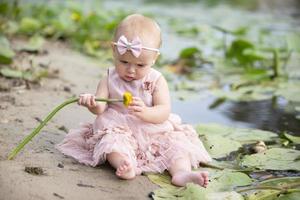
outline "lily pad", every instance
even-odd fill
[[[284,136],[291,141],[296,144],[300,144],[300,137],[295,136],[285,133]]]
[[[240,163],[240,166],[267,170],[265,169],[272,170],[300,170],[300,160],[298,159],[300,155],[300,151],[291,149],[276,148],[272,148],[272,149],[267,150],[263,153],[255,154],[251,155],[247,155],[243,157]]]
[[[246,197],[246,199],[253,200],[270,200],[277,199],[286,200],[291,199],[289,200],[299,199],[295,197],[300,194],[300,189],[299,191],[300,183],[300,177],[285,177],[283,178],[277,178],[264,181],[263,181],[259,183],[254,186],[247,187],[240,190]],[[244,190],[244,192],[241,191]]]
[[[272,200],[277,199],[278,196],[279,198],[280,192],[279,190],[260,190],[258,191],[257,191],[249,195],[248,194],[246,200]]]
[[[279,89],[277,90],[275,94],[279,96],[281,96],[285,98],[290,101],[295,102],[300,102],[300,82],[293,81],[295,82],[283,82],[280,84],[279,85]]]
[[[245,144],[254,142],[259,141],[265,141],[274,140],[272,139],[278,136],[274,133],[269,131],[265,131],[257,129],[253,129],[237,128],[225,126],[217,124],[201,124],[196,126],[196,129],[199,134],[199,135],[203,135],[207,136],[208,135],[218,135],[223,137],[223,139],[226,138],[236,141],[240,142],[241,144]]]
[[[242,147],[241,143],[236,141],[229,138],[224,138],[223,136],[219,135],[207,135],[209,134],[206,135],[201,137],[201,139],[205,147],[213,158],[219,158],[228,156],[230,153],[231,152],[238,150],[241,146]]]
[[[219,171],[209,169],[210,173],[210,179],[211,181],[207,188],[213,191],[223,192],[226,191],[231,191],[236,187],[240,186],[244,186],[248,185],[252,183],[252,179],[244,173],[240,172],[233,171],[226,169]]]
[[[165,174],[161,175],[148,175],[148,178],[153,182],[163,188],[154,191],[154,195],[153,198],[158,200],[163,199],[197,199],[214,200],[218,199],[239,200],[243,199],[242,195],[241,195],[234,191],[229,191],[233,188],[237,186],[242,186],[247,185],[252,183],[252,181],[247,175],[240,172],[235,172],[227,170],[218,171],[214,170],[210,170],[212,175],[210,176],[211,181],[207,189],[199,186],[195,184],[189,184],[185,187],[177,187],[171,184],[170,180],[170,176]]]
[[[281,178],[277,178],[263,181],[258,185],[265,186],[273,186],[278,187],[291,188],[300,187],[300,177],[285,177]]]
[[[220,98],[225,98],[229,100],[236,101],[251,101],[264,100],[269,99],[273,97],[273,93],[275,89],[271,87],[267,87],[260,85],[251,85],[249,86],[244,86],[236,90],[225,91],[220,89],[218,89],[212,90],[212,94]]]

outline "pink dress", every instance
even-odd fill
[[[106,110],[102,114],[98,116],[93,124],[83,124],[81,128],[71,130],[64,139],[57,147],[63,154],[73,157],[81,163],[93,166],[106,162],[106,155],[112,152],[118,152],[128,157],[135,168],[137,174],[144,172],[162,172],[170,167],[172,163],[177,159],[184,156],[188,156],[194,168],[198,167],[200,162],[210,162],[211,158],[198,137],[198,135],[191,125],[182,124],[179,116],[171,113],[168,120],[160,124],[156,124],[145,122],[134,116],[128,113],[127,108],[120,103],[109,104]],[[153,68],[143,79],[127,82],[123,81],[118,75],[114,69],[108,69],[108,82],[109,98],[113,98],[120,99],[125,91],[131,92],[134,96],[138,96],[144,101],[147,106],[152,106],[152,94],[155,89],[157,81],[162,74]]]

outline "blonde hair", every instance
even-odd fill
[[[156,21],[148,17],[146,17],[140,14],[132,14],[123,19],[117,27],[114,34],[114,41],[117,41],[120,36],[123,35],[132,40],[133,38],[138,36],[142,40],[143,44],[153,48],[159,48],[161,45],[161,31],[159,26]]]

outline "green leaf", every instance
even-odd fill
[[[285,98],[290,101],[295,102],[300,102],[300,82],[292,81],[288,81],[290,82],[283,82],[279,84],[279,87],[275,93],[277,96],[281,96]]]
[[[227,191],[238,186],[243,186],[248,185],[252,183],[252,181],[247,175],[240,172],[235,172],[228,170],[217,171],[215,170],[210,170],[211,177],[210,178],[211,181],[207,188],[203,188],[198,185],[190,183],[185,187],[177,187],[171,184],[169,176],[165,174],[161,175],[157,174],[148,175],[148,178],[153,182],[163,188],[154,191],[154,199],[160,200],[163,199],[196,199],[213,200],[217,199],[240,200],[244,198],[239,194],[233,191]]]
[[[299,33],[291,33],[286,36],[286,40],[288,45],[288,47],[290,50],[294,50],[300,52],[300,38]]]
[[[300,144],[300,137],[295,136],[285,133],[284,132],[284,136],[291,141],[296,144]]]
[[[201,137],[201,139],[205,147],[213,158],[219,158],[228,156],[230,153],[231,152],[238,150],[241,146],[242,147],[241,143],[236,141],[229,138],[225,138],[221,135],[212,135],[206,134],[206,135]]]
[[[238,39],[234,40],[231,44],[230,48],[229,48],[227,56],[232,57],[236,57],[242,55],[243,51],[247,49],[253,49],[254,47],[254,46],[250,41],[243,39]]]
[[[171,177],[166,173],[162,173],[164,174],[148,174],[147,177],[154,183],[160,186],[160,187],[172,189],[176,189],[179,188],[171,184]]]
[[[24,18],[23,17],[20,23],[20,28],[19,26],[20,30],[18,30],[22,33],[29,34],[27,35],[32,35],[36,33],[42,26],[41,22],[38,20],[33,18],[27,17]]]
[[[177,28],[176,33],[180,35],[180,36],[191,37],[196,37],[199,33],[199,29],[196,27],[191,27],[187,28]]]
[[[282,178],[277,178],[266,180],[254,185],[254,186],[245,187],[240,190],[239,191],[244,194],[245,198],[251,200],[267,200],[280,199],[285,200],[290,199],[290,200],[294,199],[297,200],[296,195],[299,195],[300,179],[300,177],[286,177]]]
[[[196,129],[199,134],[199,135],[203,135],[207,136],[208,135],[218,135],[224,137],[222,138],[227,138],[236,141],[240,142],[241,144],[252,143],[260,140],[264,141],[268,141],[273,139],[273,138],[278,136],[274,133],[269,131],[266,131],[255,129],[235,128],[221,125],[217,124],[201,124],[196,126]]]
[[[231,192],[219,192],[211,193],[207,194],[206,199],[211,200],[244,200],[244,199],[242,195],[234,191],[229,191]]]
[[[11,63],[13,58],[15,55],[14,51],[10,48],[10,44],[6,37],[0,35],[0,64],[9,64]]]
[[[294,193],[290,193],[282,195],[275,200],[299,200],[300,192],[292,192]]]
[[[256,192],[251,194],[246,197],[246,200],[272,200],[277,199],[277,195],[279,195],[280,191],[276,190],[258,190],[260,191],[256,191]]]
[[[252,179],[244,173],[240,172],[233,171],[226,169],[219,171],[221,170],[211,170],[210,168],[210,179],[211,181],[208,186],[207,189],[211,189],[211,190],[220,192],[227,191],[231,191],[235,188],[239,186],[244,186],[248,185],[252,183]]]
[[[180,54],[180,58],[185,59],[193,58],[195,55],[196,54],[200,53],[200,50],[196,47],[189,47],[187,48],[186,48],[182,50],[181,50]]]
[[[8,78],[22,78],[23,76],[23,72],[18,70],[10,69],[12,68],[4,67],[6,68],[2,68],[0,71],[1,75]]]
[[[285,177],[281,178],[276,178],[263,181],[258,184],[261,186],[267,186],[282,187],[291,189],[292,188],[296,188],[300,187],[300,177]]]
[[[28,43],[19,49],[19,50],[24,51],[30,52],[34,53],[40,51],[44,43],[44,38],[39,36],[35,36],[31,37]]]
[[[262,153],[247,155],[243,157],[240,163],[240,166],[245,167],[255,168],[258,169],[279,170],[300,170],[300,160],[296,160],[300,155],[300,151],[291,149],[275,148],[271,148],[273,149],[269,149]]]
[[[258,61],[266,59],[265,54],[255,49],[255,47],[253,43],[247,40],[243,39],[237,39],[233,41],[226,54],[226,57],[232,59],[240,64],[245,65],[253,64],[256,61]]]

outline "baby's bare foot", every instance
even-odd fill
[[[118,167],[116,171],[116,175],[120,178],[125,179],[133,179],[135,176],[136,175],[134,170],[132,166],[128,161],[124,160],[122,164]]]
[[[198,171],[194,172],[184,171],[180,171],[173,175],[172,180],[172,184],[176,185],[177,186],[186,186],[187,183],[194,183],[199,185],[203,187],[207,187],[209,181],[208,176],[208,172],[206,171]]]

